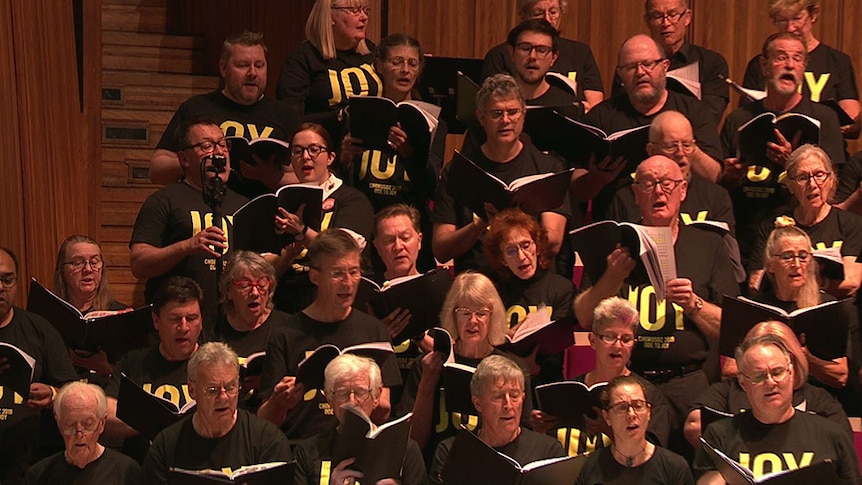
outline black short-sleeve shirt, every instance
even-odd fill
[[[67,462],[65,458],[65,452],[57,453],[38,462],[29,469],[24,481],[25,485],[62,484],[96,484],[139,485],[144,483],[139,464],[129,457],[107,447],[101,456],[82,469]]]

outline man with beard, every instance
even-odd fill
[[[245,32],[227,39],[223,42],[219,64],[219,72],[224,85],[223,89],[190,98],[178,108],[165,130],[150,161],[150,177],[153,182],[168,185],[184,175],[177,154],[183,149],[182,140],[178,139],[177,128],[187,119],[201,117],[211,118],[218,123],[226,136],[238,136],[250,140],[258,138],[275,138],[286,141],[301,121],[283,102],[264,96],[267,79],[266,49],[262,34],[254,32]],[[265,160],[258,158],[253,162],[237,160],[239,170],[230,180],[230,187],[249,198],[272,191],[283,185],[298,182],[288,164],[283,164],[274,155]]]
[[[586,121],[609,134],[615,132],[647,125],[661,112],[671,110],[680,112],[691,122],[698,148],[714,160],[708,164],[697,164],[692,167],[695,174],[714,181],[721,171],[721,154],[715,121],[706,105],[694,98],[666,90],[666,73],[669,65],[662,48],[653,38],[645,35],[636,35],[625,41],[619,51],[617,70],[625,90],[625,95],[617,96],[605,101],[591,110],[586,116]],[[642,160],[607,159],[583,161],[573,176],[572,193],[582,201],[593,200],[593,217],[597,220],[606,218],[608,204],[617,190],[631,183],[631,174]]]
[[[690,43],[687,38],[693,15],[689,0],[646,0],[645,5],[645,13],[644,18],[652,36],[664,49],[670,63],[669,70],[674,70],[698,61],[698,72],[702,93],[701,98],[709,107],[717,125],[720,121],[729,101],[729,87],[723,80],[728,77],[728,66],[724,57],[719,53]],[[616,96],[622,92],[619,75],[614,80],[612,95]],[[687,95],[693,95],[689,90],[674,82],[669,88]]]
[[[738,128],[760,114],[769,112],[778,115],[791,112],[804,114],[820,121],[820,147],[824,149],[834,163],[839,164],[844,160],[843,141],[837,116],[831,109],[813,102],[799,92],[808,56],[808,51],[802,39],[789,31],[770,35],[764,43],[760,60],[760,65],[767,83],[767,94],[765,98],[736,109],[727,118],[721,133],[722,146],[725,157],[725,171],[721,182],[730,192],[738,227],[740,249],[745,265],[751,252],[754,237],[763,221],[773,216],[789,199],[788,192],[781,190],[779,178],[784,171],[784,164],[795,147],[794,140],[788,140],[775,130],[778,143],[766,142],[768,160],[763,160],[761,165],[744,166],[736,156],[738,147]]]
[[[508,35],[507,41],[514,68],[513,76],[524,95],[527,105],[540,106],[561,106],[577,102],[577,95],[570,89],[571,85],[563,84],[565,88],[559,85],[563,83],[554,76],[554,84],[549,83],[547,75],[559,57],[559,33],[545,20],[530,19],[523,22],[513,29]]]

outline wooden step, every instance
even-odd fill
[[[168,87],[175,88],[198,89],[208,91],[218,89],[219,85],[219,78],[215,76],[203,76],[188,74],[184,74],[125,71],[121,71],[104,69],[102,73],[102,85],[127,86]]]
[[[151,5],[129,4],[102,4],[102,31],[120,31],[165,33],[167,25],[167,9],[163,4],[155,6]]]
[[[102,45],[127,46],[140,46],[166,48],[187,49],[201,49],[205,46],[202,38],[193,36],[179,36],[156,33],[146,33],[127,31],[102,31]]]
[[[102,51],[102,69],[137,71],[183,73],[190,73],[202,70],[203,64],[202,55],[192,49],[182,49],[140,46],[126,46],[104,45]]]
[[[160,108],[174,110],[181,104],[193,96],[213,91],[209,89],[176,88],[144,86],[111,86],[103,83],[103,91],[107,96],[103,95],[102,106],[107,107],[120,106],[126,109],[156,109]]]
[[[112,122],[146,122],[152,125],[158,125],[167,126],[175,110],[158,109],[154,110],[138,109],[128,109],[102,108],[101,113],[103,123],[107,121]]]

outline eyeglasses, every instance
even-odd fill
[[[548,18],[555,19],[559,18],[561,14],[561,10],[558,8],[551,8],[546,10],[541,10],[537,9],[532,11],[530,17],[532,19],[539,19]]]
[[[823,185],[830,176],[832,172],[822,171],[818,171],[813,173],[800,173],[795,176],[791,177],[798,185],[803,186],[808,184],[809,180],[813,179],[816,185]]]
[[[307,151],[310,157],[314,158],[323,153],[327,153],[329,150],[325,147],[318,145],[311,145],[307,147],[303,147],[298,145],[292,145],[289,150],[290,154],[293,158],[300,158],[304,155],[302,154]]]
[[[13,273],[7,273],[0,276],[0,285],[4,288],[11,288],[17,284],[18,276]]]
[[[773,24],[779,27],[786,27],[790,25],[800,26],[807,20],[808,16],[807,10],[803,10],[798,14],[791,18],[782,18],[776,17],[772,19]]]
[[[788,265],[793,264],[794,261],[798,260],[800,264],[804,264],[808,263],[811,257],[810,253],[806,251],[802,251],[795,253],[792,251],[786,251],[778,254],[774,254],[774,256],[778,257],[782,263]]]
[[[657,184],[665,194],[670,194],[685,180],[681,179],[677,180],[669,179],[664,179],[659,181],[647,180],[633,182],[640,190],[646,193],[653,192]]]
[[[63,265],[69,265],[73,272],[79,272],[83,270],[85,266],[89,265],[92,271],[98,271],[102,269],[103,265],[103,260],[99,257],[94,257],[89,260],[80,259],[76,259],[71,261],[64,262]]]
[[[243,292],[250,293],[252,289],[256,289],[261,294],[267,293],[272,283],[267,279],[263,278],[254,283],[248,279],[240,279],[233,282],[234,287]]]
[[[662,153],[666,155],[672,155],[677,153],[677,151],[681,151],[684,154],[691,154],[695,149],[697,145],[693,139],[688,141],[681,141],[670,143],[660,144],[659,148]]]
[[[540,58],[544,58],[548,56],[553,50],[552,46],[532,44],[528,42],[521,42],[516,45],[515,48],[524,55],[528,55],[534,50],[536,51],[536,55]]]
[[[503,252],[506,257],[514,258],[518,257],[520,252],[522,251],[526,254],[529,254],[534,247],[535,243],[532,239],[528,239],[520,242],[516,244],[510,245],[505,247]]]
[[[524,397],[525,393],[521,390],[517,389],[512,389],[507,391],[497,392],[494,393],[489,397],[490,401],[496,404],[501,404],[505,403],[508,396],[508,400],[513,403],[521,401]]]
[[[334,269],[328,272],[328,276],[333,279],[338,280],[346,280],[349,276],[349,279],[357,279],[361,278],[361,270],[358,268],[351,268],[349,269]]]
[[[369,15],[371,8],[367,6],[331,6],[331,10],[341,11],[349,14],[355,16],[359,16],[362,14]]]
[[[489,308],[482,308],[478,310],[473,310],[469,308],[459,307],[460,308],[455,308],[454,312],[457,319],[464,321],[470,320],[474,315],[480,321],[487,321],[493,311]]]
[[[750,375],[742,375],[754,385],[758,385],[764,382],[771,377],[774,383],[778,383],[784,380],[789,374],[792,366],[788,365],[788,367],[777,367],[763,371],[756,372]]]
[[[209,140],[205,140],[198,143],[189,145],[183,148],[183,150],[198,148],[203,152],[208,153],[214,151],[215,147],[217,146],[223,150],[228,150],[230,146],[230,142],[224,138],[216,141]]]
[[[675,24],[679,22],[684,15],[690,11],[687,9],[680,12],[670,12],[666,13],[656,12],[651,13],[646,16],[649,22],[653,24],[658,25],[663,24],[666,18],[671,24]]]
[[[496,121],[502,119],[505,114],[511,120],[517,120],[523,114],[523,110],[519,108],[511,108],[513,109],[499,110],[491,110],[486,112],[491,119]]]
[[[632,345],[636,342],[636,338],[631,335],[625,335],[619,336],[611,334],[604,334],[594,333],[599,339],[607,344],[612,345],[616,342],[619,341],[621,345],[626,346]]]
[[[336,402],[348,402],[352,394],[357,402],[363,402],[371,395],[371,390],[367,388],[353,388],[351,389],[341,389],[328,391],[329,393]]]
[[[61,431],[64,435],[73,436],[80,431],[83,435],[91,434],[97,431],[102,421],[102,420],[95,417],[90,417],[81,422],[66,421],[60,425]]]
[[[420,60],[416,58],[405,58],[398,56],[400,57],[389,58],[385,61],[393,67],[397,68],[401,68],[406,65],[410,70],[418,70],[420,65]]]
[[[205,387],[203,390],[203,394],[208,398],[214,398],[219,396],[223,391],[227,396],[232,397],[237,396],[239,392],[239,386],[237,382],[232,382],[222,386],[214,386],[216,385]]]
[[[621,415],[627,413],[631,408],[635,413],[640,413],[645,411],[651,407],[651,404],[645,400],[639,399],[628,402],[622,401],[609,406],[609,410]]]
[[[642,67],[647,71],[652,71],[665,59],[661,58],[659,59],[651,60],[635,62],[630,63],[617,66],[617,69],[623,72],[630,73],[634,72]]]
[[[785,64],[791,62],[794,64],[804,64],[806,59],[805,55],[801,54],[795,54],[785,53],[781,53],[771,54],[767,58],[774,64]]]

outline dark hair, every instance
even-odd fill
[[[199,305],[203,306],[203,292],[199,285],[193,279],[183,276],[174,276],[163,281],[158,287],[153,297],[152,306],[152,311],[158,315],[163,307],[172,302],[185,303],[192,301],[197,301]]]
[[[213,118],[201,116],[195,116],[182,120],[175,130],[176,150],[178,152],[187,148],[190,144],[189,135],[192,128],[199,125],[210,125],[215,126],[221,129],[220,124],[213,119]]]
[[[483,243],[483,252],[486,258],[500,275],[508,278],[513,274],[504,264],[504,256],[500,246],[504,239],[513,231],[517,229],[525,229],[536,244],[538,266],[542,269],[546,269],[550,267],[551,260],[547,232],[534,218],[519,209],[515,208],[504,210],[498,214],[485,237]]]
[[[322,138],[327,149],[328,150],[334,150],[332,138],[328,131],[322,125],[311,122],[302,122],[289,138],[290,143],[292,144],[295,137],[300,133],[306,131],[310,131],[316,134]]]
[[[267,48],[263,40],[263,34],[259,32],[246,31],[239,34],[235,34],[225,39],[222,45],[220,55],[220,62],[227,62],[232,54],[232,49],[234,45],[240,45],[248,47],[259,46],[263,49],[264,53],[267,53]]]
[[[424,57],[424,53],[418,40],[408,34],[400,33],[396,33],[383,38],[377,46],[374,52],[374,58],[375,62],[380,61],[385,61],[393,47],[405,46],[416,49],[419,55],[420,69],[420,73],[425,61]]]
[[[544,34],[550,36],[552,41],[552,48],[554,52],[558,51],[559,40],[560,36],[558,31],[545,19],[529,19],[523,21],[509,32],[507,38],[507,44],[514,48],[521,34],[525,32],[530,32]]]
[[[321,232],[308,247],[308,258],[311,267],[316,269],[320,268],[322,258],[333,255],[339,257],[347,255],[351,253],[361,253],[360,249],[353,237],[343,230],[336,228],[332,228]]]
[[[611,405],[610,397],[613,390],[624,385],[635,385],[639,387],[643,393],[646,400],[646,390],[640,379],[631,374],[624,376],[618,376],[611,379],[600,393],[600,401],[602,409],[609,410]]]
[[[421,232],[420,228],[421,218],[419,211],[414,207],[410,205],[402,203],[386,206],[375,214],[375,218],[373,236],[375,239],[378,234],[378,227],[381,222],[386,219],[398,216],[404,216],[409,218],[413,228],[417,233]]]
[[[767,37],[762,46],[761,57],[767,60],[771,51],[773,43],[779,40],[790,40],[800,42],[803,47],[803,51],[805,59],[805,63],[807,66],[809,55],[807,45],[804,39],[793,33],[787,32],[776,32]]]
[[[18,258],[12,250],[5,247],[0,246],[0,251],[1,251],[5,252],[9,256],[13,263],[14,269],[17,274],[19,267],[19,265]]]

